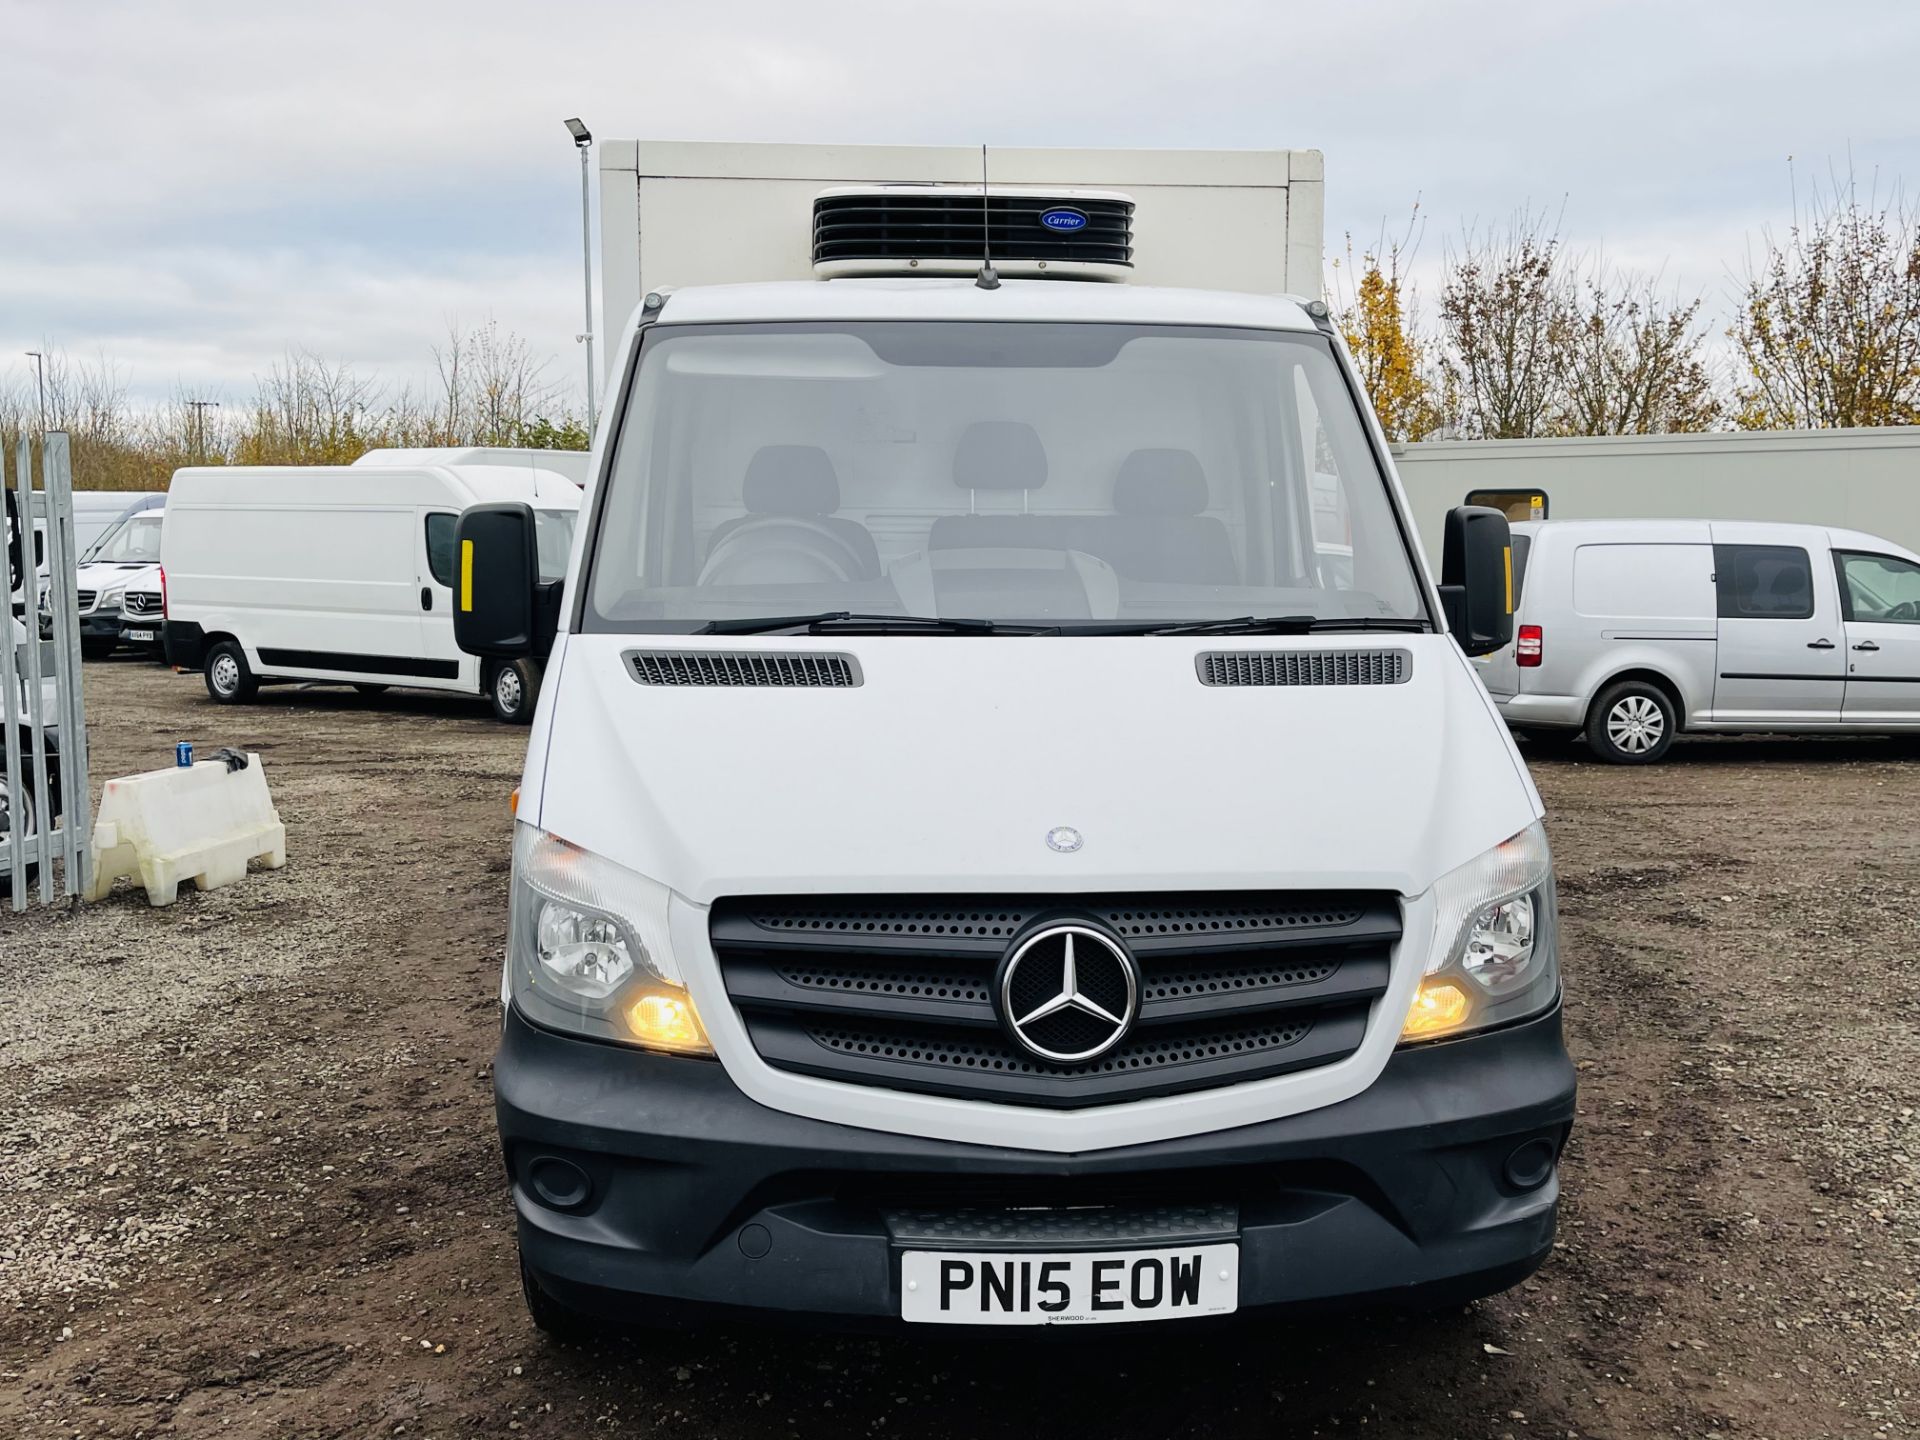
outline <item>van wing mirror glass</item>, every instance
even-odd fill
[[[533,508],[522,502],[493,502],[469,507],[460,516],[455,530],[454,632],[460,650],[477,656],[511,658],[533,654],[536,635],[536,589],[539,583]]]
[[[1511,533],[1507,517],[1498,510],[1464,505],[1448,512],[1444,532],[1441,597],[1450,630],[1465,653],[1471,656],[1490,654],[1511,642],[1513,599]]]
[[[3,524],[5,535],[6,565],[9,593],[20,588],[24,577],[20,539],[21,528],[17,522],[18,504],[16,493],[9,489],[0,489],[0,496],[4,496],[4,519]],[[4,475],[0,475],[0,486],[4,485]]]

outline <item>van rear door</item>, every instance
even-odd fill
[[[1712,526],[1718,638],[1713,720],[1724,722],[1803,724],[1836,723],[1840,720],[1846,679],[1845,627],[1840,617],[1836,579],[1826,546],[1771,527],[1716,524]]]

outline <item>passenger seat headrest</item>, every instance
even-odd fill
[[[743,481],[743,500],[746,509],[751,513],[796,516],[832,515],[840,508],[840,492],[835,469],[828,454],[818,446],[784,444],[763,446],[751,459]]]
[[[954,455],[953,476],[956,487],[971,490],[1023,491],[1043,487],[1048,475],[1047,457],[1037,432],[1028,423],[1015,421],[984,421],[971,424],[962,433]]]
[[[1165,517],[1190,516],[1204,511],[1210,498],[1206,478],[1195,454],[1185,449],[1149,448],[1133,451],[1122,464],[1115,482],[1113,503],[1116,513]]]

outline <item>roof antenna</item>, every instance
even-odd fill
[[[988,201],[987,145],[981,144],[982,184],[983,264],[976,278],[977,287],[987,291],[999,288],[1000,280],[992,264],[990,248],[990,213]]]

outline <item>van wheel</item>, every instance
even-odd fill
[[[496,666],[487,689],[496,716],[508,724],[527,724],[532,720],[541,680],[541,667],[535,662],[524,657]]]
[[[520,1274],[525,1305],[535,1327],[548,1336],[562,1340],[584,1340],[594,1333],[595,1328],[589,1318],[559,1302],[540,1288],[537,1278],[522,1259],[520,1263]]]
[[[217,704],[234,704],[250,701],[258,692],[258,683],[239,644],[231,639],[218,642],[207,651],[204,661],[204,675],[207,692]]]
[[[23,756],[25,767],[21,788],[21,812],[16,825],[9,806],[5,771],[0,769],[0,839],[30,838],[38,834],[30,757]],[[49,805],[56,825],[60,815],[59,774],[57,766],[49,756],[48,775]],[[10,869],[0,867],[0,895],[8,895],[11,891]],[[23,881],[30,886],[38,877],[38,863],[30,863],[24,867]]]
[[[10,810],[4,773],[0,773],[0,839],[29,838],[37,833],[34,811],[34,799],[30,788],[25,782],[30,779],[30,773],[22,776],[21,812],[16,818]],[[11,876],[9,867],[0,867],[0,895],[11,895]],[[38,864],[29,864],[24,868],[23,881],[30,886],[37,878]]]
[[[1600,761],[1616,764],[1649,764],[1664,757],[1677,732],[1677,717],[1671,699],[1657,687],[1644,681],[1628,680],[1609,687],[1595,700],[1585,731],[1590,749]]]

